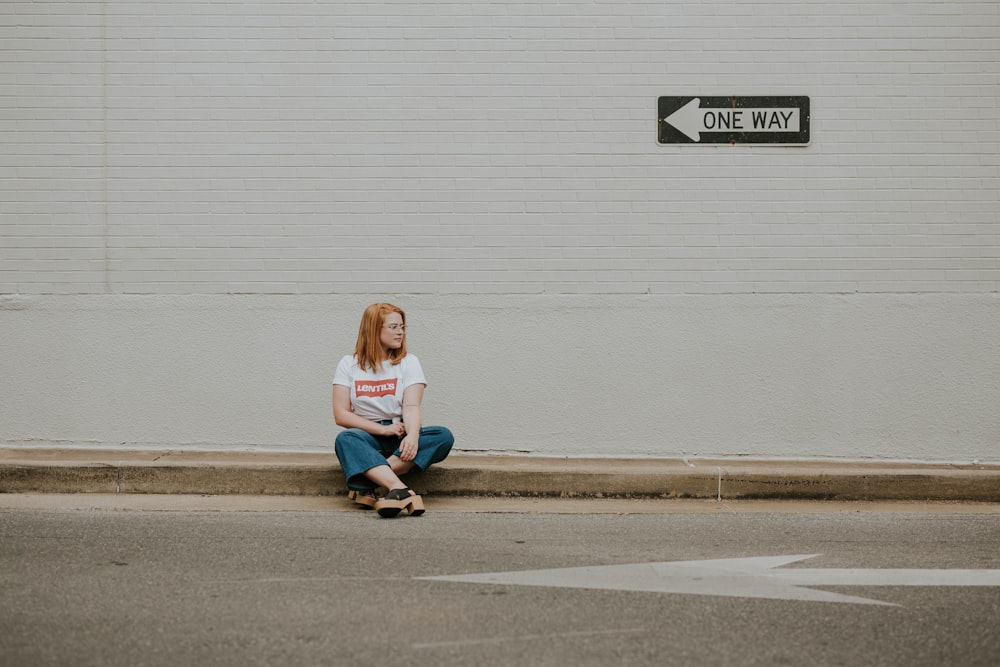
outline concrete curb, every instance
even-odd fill
[[[420,493],[462,496],[619,497],[823,500],[884,500],[1000,502],[1000,465],[967,465],[817,461],[792,462],[751,460],[581,459],[456,455],[426,472],[410,475],[406,481]],[[0,493],[112,493],[220,495],[339,495],[347,492],[335,455],[278,452],[105,450],[68,448],[0,448]]]

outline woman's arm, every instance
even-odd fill
[[[402,423],[396,423],[389,425],[382,425],[353,413],[350,398],[350,388],[343,385],[333,385],[332,399],[333,415],[336,424],[344,428],[357,428],[377,436],[402,436],[405,428]]]
[[[418,447],[420,430],[422,425],[421,405],[425,384],[418,383],[410,386],[404,391],[402,405],[402,417],[406,432],[400,447],[402,461],[411,461],[416,455]]]

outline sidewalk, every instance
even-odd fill
[[[581,498],[626,497],[715,499],[876,500],[1000,502],[1000,465],[964,465],[869,462],[672,459],[595,459],[454,455],[426,472],[407,476],[406,481],[419,492],[445,496],[504,496]],[[0,493],[54,493],[242,495],[341,495],[347,491],[335,454],[274,452],[109,450],[69,448],[17,448],[0,448]]]

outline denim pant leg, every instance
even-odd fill
[[[347,482],[348,488],[357,491],[373,491],[377,486],[363,474],[374,467],[388,464],[382,452],[383,445],[378,438],[360,429],[346,429],[338,434],[335,441],[335,449]]]
[[[418,444],[418,452],[413,462],[420,471],[425,470],[433,464],[444,460],[450,452],[454,443],[454,436],[450,430],[442,426],[428,426],[421,428]],[[394,453],[398,456],[400,452],[398,448]]]
[[[377,486],[363,474],[375,466],[388,465],[387,457],[393,455],[400,456],[397,438],[379,438],[359,429],[347,429],[338,434],[335,443],[336,453],[346,478],[349,489],[359,491],[371,491]],[[439,426],[421,427],[418,445],[418,452],[413,462],[418,470],[425,470],[433,464],[444,460],[450,452],[454,442],[454,436],[449,429]]]

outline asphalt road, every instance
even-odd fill
[[[851,573],[874,568],[903,568],[930,583],[942,571],[1000,571],[1000,514],[948,508],[925,511],[754,511],[638,512],[573,514],[536,511],[500,513],[442,511],[384,521],[365,511],[154,511],[127,509],[4,508],[0,503],[0,666],[44,665],[234,665],[568,665],[984,665],[1000,665],[1000,585],[964,585],[996,574],[965,572],[963,583],[944,586],[820,584],[806,588],[851,597],[834,601],[792,599],[800,588],[779,583],[766,589],[775,597],[731,597],[735,581],[703,570],[685,578],[686,593],[620,589],[615,568],[581,572],[592,588],[542,584],[476,583],[426,577],[672,562],[808,555],[776,569]],[[654,572],[638,577],[642,582],[661,581]]]

